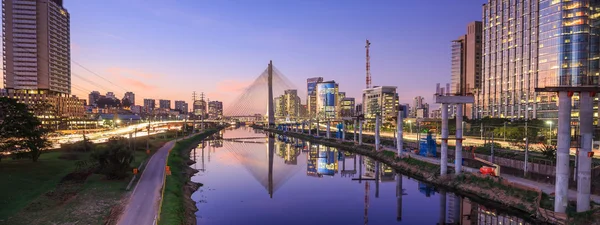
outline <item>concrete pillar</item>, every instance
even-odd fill
[[[326,128],[326,137],[329,138],[330,138],[330,121],[327,121]]]
[[[342,121],[342,140],[345,140],[346,130],[345,123],[346,122]]]
[[[354,142],[357,142],[357,134],[356,130],[357,132],[356,126],[357,128],[357,120],[354,120],[353,132],[353,136]]]
[[[380,122],[379,124],[380,116],[378,115],[376,116],[375,125],[375,136],[374,134],[375,140],[375,147],[376,151],[379,151],[380,149]]]
[[[362,140],[363,122],[361,121],[357,122],[359,123],[359,142],[358,140],[359,145],[362,145]]]
[[[438,224],[442,224],[440,225],[446,224],[446,200],[447,194],[445,190],[442,190],[438,193],[440,193],[440,203],[439,216],[439,220]],[[444,103],[443,105],[445,105]]]
[[[456,116],[456,134],[455,155],[455,174],[460,174],[462,170],[462,137],[463,129],[462,125],[463,119],[463,104],[457,104],[456,111],[457,109]]]
[[[302,122],[301,133],[305,134],[304,133],[305,127],[305,122]]]
[[[589,211],[590,207],[591,172],[591,165],[592,159],[587,154],[592,151],[593,119],[593,100],[590,92],[582,92],[579,97],[580,99],[580,113],[579,111],[580,123],[581,147],[579,151],[577,178],[577,212]]]
[[[448,104],[441,103],[442,109],[441,108],[442,117],[442,130],[441,134],[442,136],[441,151],[440,174],[442,175],[446,175],[447,173],[447,168],[448,158],[447,154],[448,146],[448,138],[449,134],[448,129]]]
[[[311,135],[312,135],[312,120],[309,120],[308,127],[308,134]]]
[[[317,137],[320,136],[320,132],[319,134],[320,128],[320,123],[319,122],[321,121],[317,120],[316,129],[316,133]]]
[[[559,92],[558,119],[557,151],[556,173],[555,194],[555,212],[565,213],[568,202],[569,165],[569,153],[571,137],[570,129],[571,109],[571,94],[565,91]]]
[[[397,131],[396,141],[397,145],[397,155],[400,157],[402,157],[403,143],[403,122],[402,113],[404,112],[399,110],[398,112],[397,119],[397,125],[396,123]]]
[[[403,190],[402,175],[398,173],[396,175],[396,188],[397,206],[397,221],[401,221],[402,219],[402,212]]]

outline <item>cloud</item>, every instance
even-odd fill
[[[119,78],[122,83],[129,87],[133,87],[135,89],[140,89],[146,91],[150,91],[156,89],[157,87],[153,85],[150,85],[138,80],[125,77],[121,77]]]
[[[253,82],[251,81],[228,80],[224,80],[219,82],[216,86],[217,92],[230,93],[237,93],[242,91],[248,87]]]
[[[125,68],[117,67],[111,67],[106,69],[107,72],[111,74],[116,76],[131,75],[141,78],[148,79],[158,78],[161,77],[160,75],[147,73],[137,70]]]

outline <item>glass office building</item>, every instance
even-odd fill
[[[481,89],[477,97],[482,103],[477,109],[478,117],[494,117],[520,119],[557,119],[557,97],[555,93],[536,93],[535,88],[559,86],[598,85],[599,66],[598,11],[600,0],[574,0],[570,1],[552,0],[488,0],[488,3],[483,5],[483,77]],[[575,96],[573,117],[577,118],[578,97]]]
[[[317,92],[316,97],[317,117],[324,119],[336,119],[338,114],[338,102],[339,104],[338,95],[338,84],[333,81],[327,81],[323,82],[317,83]]]

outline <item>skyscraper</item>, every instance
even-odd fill
[[[196,100],[193,105],[193,111],[194,115],[199,116],[205,117],[207,112],[207,105],[205,100]]]
[[[535,88],[550,86],[568,86],[597,85],[600,70],[599,59],[599,10],[599,1],[580,0],[564,1],[544,0],[534,1],[520,0],[508,2],[499,0],[489,0],[483,7],[483,75],[481,91],[477,96],[476,102],[481,102],[477,109],[479,117],[489,116],[494,117],[522,119],[557,119],[557,93],[536,93]],[[574,111],[572,115],[578,115]]]
[[[62,0],[37,0],[31,1],[17,0],[11,1],[3,0],[3,33],[2,37],[4,50],[4,86],[10,90],[25,90],[29,93],[41,94],[54,93],[68,96],[71,91],[70,34],[70,15],[62,4]]]
[[[363,107],[365,119],[369,122],[374,122],[377,114],[381,115],[384,120],[390,120],[397,115],[398,97],[396,91],[397,87],[393,86],[374,86],[373,88],[365,89],[363,92]]]
[[[467,34],[461,36],[452,42],[451,76],[451,88],[450,93],[458,95],[474,94],[474,90],[480,89],[481,83],[481,51],[482,40],[481,36],[482,32],[482,23],[479,21],[475,21],[467,24]],[[469,104],[463,104],[463,114],[469,118],[473,118],[473,105]]]
[[[317,83],[321,82],[323,81],[323,77],[315,77],[313,78],[308,78],[307,81],[307,108],[309,116],[315,116],[317,111],[317,105],[316,98],[317,94],[316,89]]]
[[[337,98],[339,97],[338,92],[339,91],[338,84],[333,81],[326,81],[317,83],[316,88],[316,108],[315,115],[322,119],[336,119],[339,114],[339,101]]]

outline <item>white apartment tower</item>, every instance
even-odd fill
[[[2,0],[3,6],[3,33],[2,37],[4,61],[3,67],[5,88],[18,92],[39,93],[54,93],[65,96],[70,94],[71,90],[70,38],[70,16],[68,12],[63,6],[63,0]]]

